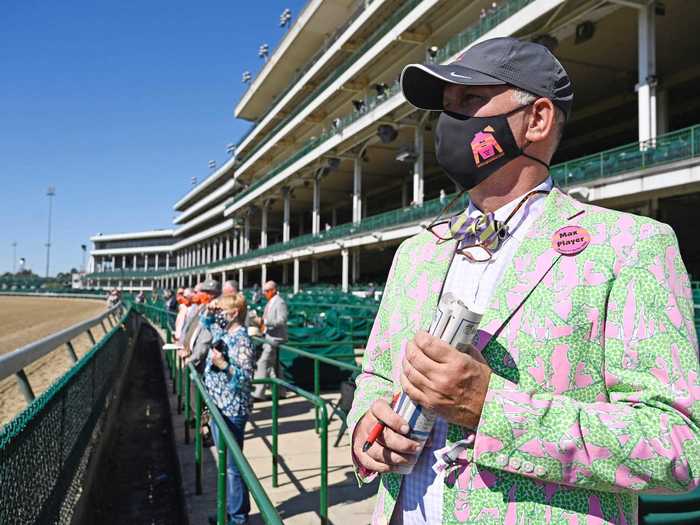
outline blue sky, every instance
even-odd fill
[[[244,70],[259,71],[262,61],[257,55],[259,45],[266,41],[273,49],[285,31],[279,27],[279,15],[288,6],[296,17],[306,0],[244,2],[239,0],[195,2],[182,0],[41,2],[29,0],[8,0],[0,8],[0,196],[0,274],[12,268],[12,241],[18,241],[17,256],[25,257],[33,271],[44,275],[48,216],[47,186],[55,186],[51,264],[51,275],[81,265],[81,245],[97,232],[110,233],[171,226],[174,202],[187,191],[194,175],[200,180],[209,174],[208,161],[214,158],[219,166],[227,159],[226,144],[237,141],[250,124],[233,118],[233,108],[245,89],[240,77]]]

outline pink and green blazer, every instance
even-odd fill
[[[700,483],[700,391],[698,353],[691,288],[672,228],[651,219],[580,203],[555,189],[547,196],[543,213],[531,228],[496,290],[482,321],[477,345],[493,371],[474,445],[445,476],[443,519],[444,524],[637,524],[638,493],[686,492]],[[397,251],[388,278],[382,303],[370,334],[349,422],[352,430],[377,397],[389,401],[400,388],[401,361],[407,344],[418,330],[429,327],[454,251],[454,242],[439,243],[427,230],[403,242]],[[402,477],[393,473],[382,475],[372,523],[388,524],[399,494]],[[552,235],[567,225],[585,228],[592,238],[587,248],[576,255],[562,256],[552,246]],[[449,446],[471,434],[470,430],[450,423],[447,440]]]

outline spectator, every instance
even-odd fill
[[[165,306],[168,311],[173,313],[178,312],[178,303],[175,294],[173,294],[172,290],[167,290],[164,292]]]
[[[234,295],[239,293],[239,286],[237,281],[233,280],[228,280],[223,283],[222,290],[222,295]]]
[[[251,391],[252,379],[255,363],[251,341],[243,324],[246,317],[246,303],[243,294],[237,293],[224,296],[209,304],[201,320],[202,325],[213,334],[214,347],[207,354],[204,375],[204,382],[211,397],[218,408],[241,450],[243,449],[245,426],[251,411]],[[226,503],[229,524],[243,524],[247,522],[250,506],[249,493],[230,454],[227,460],[227,486]],[[214,440],[217,444],[222,435],[213,419],[210,423]]]
[[[264,336],[265,340],[262,353],[258,361],[254,379],[270,377],[277,377],[277,349],[280,344],[287,341],[288,334],[287,330],[288,310],[286,303],[278,293],[277,284],[273,281],[267,281],[263,287],[263,292],[267,300],[260,329]],[[260,384],[255,387],[252,398],[260,400],[264,398],[266,385]]]
[[[142,291],[141,291],[136,295],[135,299],[135,303],[140,304],[144,304],[146,299],[145,297],[145,293]]]
[[[183,337],[184,328],[188,319],[188,314],[192,311],[196,311],[196,308],[192,310],[192,299],[194,295],[194,291],[191,288],[187,288],[182,291],[178,290],[178,302],[179,306],[178,313],[175,324],[175,331],[174,336],[176,341],[179,343]]]
[[[183,343],[183,347],[184,354],[187,358],[186,363],[193,363],[200,375],[204,369],[204,361],[211,344],[212,338],[211,332],[199,321],[198,316],[194,316],[188,325]],[[209,303],[214,299],[220,295],[221,291],[219,282],[212,279],[208,279],[199,287],[201,291],[196,294],[193,300],[197,305],[196,314],[202,314]]]
[[[119,303],[121,299],[120,294],[120,292],[116,289],[112,289],[107,298],[108,307],[112,307]]]

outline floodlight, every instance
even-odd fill
[[[232,143],[229,143],[226,148],[227,153],[230,155],[234,155],[236,150],[236,145]]]
[[[242,75],[242,81],[243,83],[247,83],[251,81],[252,77],[251,73],[248,71],[244,71]]]
[[[259,50],[258,56],[266,61],[269,55],[269,45],[265,43],[264,43],[260,45]]]
[[[431,59],[435,59],[439,51],[439,50],[438,46],[430,46],[427,50],[428,55]]]
[[[209,160],[208,165],[210,169],[215,169],[216,167],[216,161],[214,160]]]
[[[280,27],[289,27],[292,16],[291,9],[287,8],[281,13],[279,21],[280,21]]]

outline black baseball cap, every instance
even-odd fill
[[[573,100],[573,86],[564,68],[554,55],[545,47],[539,44],[510,37],[501,37],[483,41],[468,49],[449,64],[408,64],[401,73],[401,83],[403,94],[410,103],[420,109],[439,111],[443,110],[443,89],[446,84],[456,84],[477,86],[511,85],[541,97],[548,98],[569,117]]]

